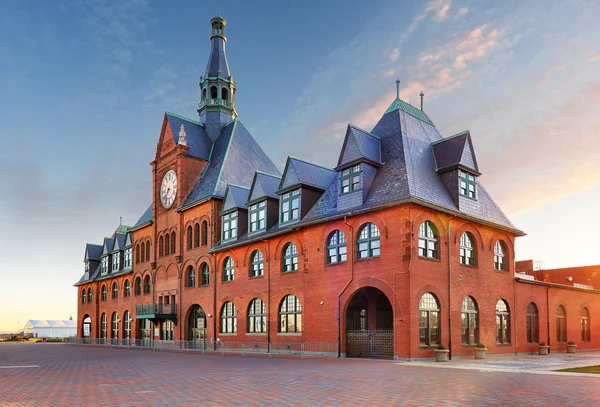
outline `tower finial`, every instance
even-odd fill
[[[397,78],[396,83],[396,98],[399,99],[399,88],[400,82],[399,78]]]
[[[422,108],[419,110],[423,111],[423,107],[424,93],[422,90],[420,93],[420,98],[421,104],[420,108]]]
[[[184,126],[184,124],[181,124],[179,135],[178,144],[181,145],[187,146],[187,138]]]

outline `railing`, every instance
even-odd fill
[[[154,315],[158,314],[167,315],[177,315],[177,309],[176,304],[160,304],[152,303],[150,304],[144,304],[136,305],[136,315]]]
[[[204,100],[203,100],[198,104],[198,108],[201,108],[208,105],[209,106],[223,106],[231,108],[232,107],[232,103],[230,101],[222,99],[214,98],[208,98]]]
[[[303,359],[307,357],[338,357],[338,343],[308,342],[304,343],[296,342],[246,342],[206,340],[190,341],[171,341],[148,339],[116,339],[69,338],[66,342],[72,345],[93,345],[107,347],[123,347],[133,349],[151,349],[155,351],[176,351],[189,353],[214,354],[226,355],[231,354],[244,356],[249,355],[264,355],[270,358],[277,356],[295,356]]]

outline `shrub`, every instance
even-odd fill
[[[575,342],[573,341],[568,341],[567,344],[570,345],[575,345]]]
[[[437,346],[438,351],[439,350],[446,350],[446,347],[444,345],[440,344]]]
[[[486,347],[485,345],[481,343],[477,343],[475,346],[477,348],[481,348],[479,349],[483,348],[487,348]]]
[[[542,341],[541,343],[540,341],[538,345],[541,346],[546,346],[546,343]]]

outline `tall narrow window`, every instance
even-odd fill
[[[333,264],[343,262],[347,260],[347,251],[346,240],[345,236],[343,232],[339,230],[334,230],[329,236],[327,240],[326,248],[327,252],[327,264]]]
[[[118,284],[115,282],[113,282],[112,289],[112,299],[114,299],[118,298]]]
[[[248,309],[247,326],[247,333],[266,333],[266,310],[264,302],[260,298],[256,298],[251,301]]]
[[[107,337],[108,327],[107,317],[106,313],[102,313],[101,318],[101,338],[104,342],[105,341]]]
[[[150,241],[149,239],[146,243],[146,261],[149,261],[150,259]]]
[[[191,226],[188,226],[187,231],[187,246],[188,250],[193,248],[193,230]]]
[[[225,282],[234,280],[235,269],[234,268],[234,262],[232,258],[231,257],[227,257],[224,262],[223,267],[223,281],[226,281]]]
[[[461,317],[462,333],[462,343],[468,345],[475,345],[479,340],[478,317],[478,311],[477,306],[473,298],[469,296],[464,298],[462,305]]]
[[[141,247],[141,262],[142,262],[146,261],[145,254],[145,244],[146,243],[142,242]]]
[[[195,270],[193,266],[189,266],[187,269],[187,283],[186,285],[188,288],[195,287],[196,283],[196,274]]]
[[[83,289],[81,294],[82,300],[81,299],[83,305],[84,304],[86,303],[87,293],[86,295],[86,291],[87,290]]]
[[[204,287],[204,285],[209,285],[210,279],[209,275],[210,275],[209,271],[209,267],[207,263],[203,263],[201,267],[202,278],[201,283]]]
[[[432,293],[425,293],[422,297],[419,304],[420,320],[420,326],[419,337],[421,346],[434,346],[439,344],[440,338],[440,309],[438,301]]]
[[[118,314],[115,312],[113,312],[111,320],[112,324],[112,333],[111,338],[113,339],[117,339],[120,337],[119,336],[118,329],[119,331],[118,325],[119,321],[118,318]]]
[[[528,304],[526,311],[526,323],[527,343],[539,343],[539,327],[538,310],[536,305],[533,302]]]
[[[341,193],[343,194],[355,191],[360,189],[360,176],[361,172],[360,165],[357,165],[350,168],[346,169],[342,171],[341,180]]]
[[[124,268],[128,269],[131,268],[132,264],[132,249],[133,248],[129,247],[125,249],[124,254]]]
[[[92,303],[93,296],[92,293],[92,289],[90,288],[88,288],[87,294],[88,299],[88,303]]]
[[[106,301],[107,299],[107,287],[106,285],[102,285],[101,292],[101,297],[102,301]]]
[[[159,239],[159,257],[162,257],[164,254],[164,241],[163,236],[160,236]]]
[[[302,320],[301,305],[299,299],[293,295],[286,295],[281,302],[279,310],[279,332],[284,333],[298,333],[302,332]]]
[[[252,205],[249,208],[249,233],[265,230],[266,228],[266,200]]]
[[[584,307],[581,312],[581,341],[584,342],[591,342],[590,323],[590,317],[588,309]]]
[[[363,225],[359,231],[357,242],[357,258],[360,259],[374,257],[378,257],[380,254],[380,234],[379,230],[375,224],[371,223],[367,223]]]
[[[499,300],[496,305],[496,344],[510,344],[510,314],[509,309],[507,303],[503,300]]]
[[[232,302],[228,301],[223,306],[221,310],[221,322],[220,333],[237,333],[237,321],[236,308]]]
[[[174,325],[173,321],[169,320],[163,320],[161,323],[161,332],[160,339],[163,340],[168,341],[172,341],[174,338]]]
[[[140,277],[137,277],[135,281],[135,295],[137,296],[142,294],[142,281]]]
[[[151,290],[151,285],[150,276],[146,276],[144,279],[144,294],[150,294]]]
[[[463,171],[459,170],[460,195],[474,199],[476,198],[476,181],[475,176],[472,175]]]
[[[173,231],[171,234],[171,249],[170,253],[173,254],[177,253],[176,252],[176,233]]]
[[[256,250],[252,253],[251,257],[250,276],[250,277],[254,277],[261,276],[264,274],[264,265],[262,252],[260,250]]]
[[[285,272],[291,271],[298,270],[298,252],[296,247],[293,243],[289,243],[284,246],[282,254],[283,254],[282,259],[282,271]]]
[[[168,232],[165,234],[165,238],[164,243],[165,241],[164,255],[167,256],[170,254],[170,235]]]
[[[280,214],[280,222],[284,223],[300,219],[300,189],[297,189],[286,193],[281,196],[280,200],[281,204]]]
[[[115,272],[119,270],[120,268],[120,252],[114,252],[112,256],[113,265],[112,266],[112,271]]]
[[[237,211],[229,213],[222,216],[222,240],[225,241],[237,238]]]
[[[476,266],[476,252],[475,248],[474,239],[470,232],[464,232],[461,237],[460,242],[460,263],[465,265]]]
[[[124,284],[124,297],[130,297],[131,293],[131,290],[130,281],[127,279]]]
[[[494,267],[496,270],[507,271],[508,269],[508,265],[506,259],[506,246],[503,241],[499,240],[495,242],[494,251]]]
[[[438,235],[437,230],[433,224],[433,223],[429,221],[425,221],[420,225],[419,230],[419,245],[418,243],[419,256],[438,259],[439,258],[438,241]]]
[[[202,245],[205,246],[208,244],[208,225],[207,221],[203,221],[202,224]]]
[[[135,248],[136,254],[136,264],[139,264],[140,262],[140,245],[138,244],[136,244],[136,250]]]
[[[199,247],[200,245],[200,226],[197,222],[194,226],[194,247]]]
[[[556,312],[556,321],[557,343],[563,343],[567,341],[566,334],[566,313],[565,308],[561,305],[559,305]]]
[[[127,340],[126,341],[126,344],[129,345],[129,342],[128,342],[131,338],[131,324],[132,320],[131,315],[129,311],[125,311],[125,312],[123,316],[123,339]]]

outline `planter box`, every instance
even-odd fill
[[[445,362],[449,360],[449,350],[438,350],[440,349],[436,350],[436,362]]]
[[[546,346],[539,345],[538,347],[539,355],[548,355],[549,353],[549,349],[550,347],[546,345]]]
[[[573,344],[575,345],[569,345],[568,343],[567,348],[567,353],[576,353],[576,351],[577,345]]]
[[[487,348],[474,348],[474,353],[475,359],[485,359]]]

